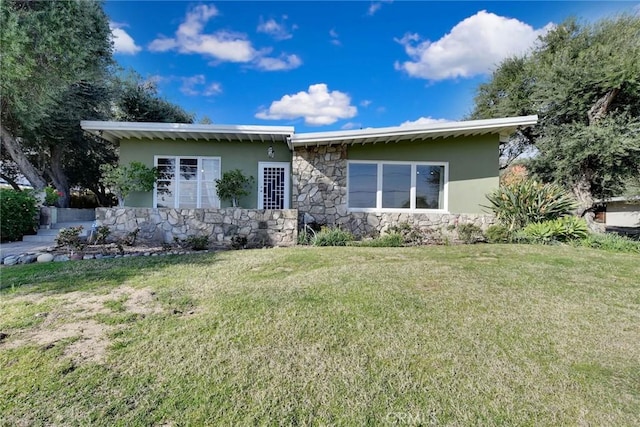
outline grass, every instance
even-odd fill
[[[523,425],[640,425],[640,261],[636,254],[617,254],[569,246],[500,245],[399,248],[332,247],[241,251],[186,256],[100,260],[3,268],[0,296],[0,331],[10,335],[0,346],[0,425]],[[84,360],[68,352],[84,338],[67,337],[48,346],[30,342],[27,338],[47,328],[55,312],[55,329],[71,322],[92,322],[105,327],[106,351],[100,360]],[[141,314],[128,311],[136,299],[133,290],[149,290],[155,310]],[[100,301],[94,313],[76,308],[93,298]],[[126,287],[132,295],[116,294]]]

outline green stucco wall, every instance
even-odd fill
[[[255,181],[250,195],[240,199],[239,204],[245,208],[257,208],[258,162],[286,162],[291,163],[292,155],[285,143],[257,142],[224,142],[197,140],[198,141],[140,140],[135,139],[120,141],[120,164],[127,164],[132,161],[139,161],[150,167],[154,167],[154,156],[208,156],[221,158],[221,174],[227,171],[235,169],[241,169],[245,175],[250,175],[254,177]],[[153,207],[153,194],[149,193],[133,193],[126,199],[126,206],[135,207]],[[276,152],[274,158],[270,159],[267,154],[267,149],[271,144]],[[230,203],[226,201],[221,201],[221,208],[229,207]]]
[[[499,140],[497,135],[464,137],[433,140],[393,143],[384,143],[348,146],[347,154],[348,160],[384,160],[407,161],[426,161],[449,162],[448,208],[450,213],[489,213],[481,206],[488,204],[485,195],[499,186],[498,148]]]

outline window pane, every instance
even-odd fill
[[[411,174],[411,165],[405,165],[383,164],[383,177],[382,200],[382,208],[410,208]]]
[[[209,159],[206,158],[202,159],[201,188],[201,193],[200,208],[219,208],[219,199],[217,195],[215,180],[220,178],[219,159]]]
[[[348,191],[349,207],[354,208],[376,208],[377,178],[377,164],[349,163],[349,187]]]
[[[194,181],[180,181],[180,188],[179,207],[188,209],[197,208],[197,183]]]
[[[180,180],[197,180],[197,159],[193,158],[194,159],[180,159]]]
[[[444,166],[436,166],[418,165],[416,172],[416,208],[429,209],[444,209]]]
[[[157,207],[162,208],[173,208],[175,205],[175,194],[173,181],[161,180],[157,180],[157,191],[156,195]]]

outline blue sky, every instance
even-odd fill
[[[216,124],[294,125],[297,132],[396,126],[417,121],[460,120],[472,110],[475,89],[505,56],[526,52],[540,34],[571,16],[586,22],[623,12],[640,11],[640,2],[503,1],[499,2],[366,1],[330,2],[319,1],[257,2],[240,1],[204,2],[182,1],[106,1],[105,10],[110,19],[118,63],[156,81],[163,97],[196,114],[196,121],[206,116]]]

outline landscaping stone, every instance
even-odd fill
[[[53,261],[54,257],[54,255],[49,253],[44,253],[37,256],[37,262],[42,263],[49,262]]]
[[[17,264],[18,262],[19,257],[18,256],[10,255],[6,257],[5,257],[3,261],[3,265],[5,265],[9,266]]]
[[[33,254],[24,254],[20,256],[18,262],[21,264],[28,264],[36,262],[37,258],[37,256]]]
[[[53,261],[56,262],[62,262],[69,261],[69,257],[70,256],[61,254],[59,255],[54,256]]]

